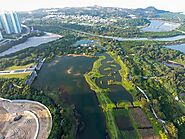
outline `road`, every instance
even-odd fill
[[[31,72],[35,71],[35,68],[28,68],[26,69],[22,69],[14,70],[10,70],[0,71],[0,75],[5,75],[18,74],[29,73],[33,73]]]
[[[184,31],[178,29],[176,30],[182,33],[185,34],[185,31]]]
[[[23,24],[20,25],[25,28],[26,28],[26,34],[24,35],[27,35],[31,33],[31,31],[29,27]]]
[[[30,115],[35,119],[36,123],[36,129],[35,134],[33,139],[37,139],[37,138],[39,134],[40,126],[38,118],[34,112],[30,111],[24,111],[24,113],[26,113]]]
[[[44,108],[45,109],[46,109],[50,119],[51,119],[50,121],[50,125],[49,123],[50,126],[49,129],[51,130],[47,132],[50,133],[52,128],[52,116],[49,110],[46,106],[41,103],[35,101],[27,100],[11,100],[11,102],[18,103],[30,103],[38,105]],[[49,137],[49,134],[48,135]]]

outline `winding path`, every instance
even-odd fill
[[[161,123],[164,130],[166,134],[168,134],[168,130],[166,128],[164,124],[166,123],[166,122],[158,117],[156,113],[151,104],[149,104],[153,114],[157,120]],[[144,95],[147,100],[147,102],[151,102],[150,101],[147,95],[146,94],[140,87],[136,86],[139,91]]]
[[[25,113],[29,114],[35,119],[36,123],[36,129],[35,134],[33,139],[37,139],[37,138],[39,134],[40,126],[38,118],[34,112],[30,111],[25,111]]]

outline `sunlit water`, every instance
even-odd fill
[[[50,42],[60,38],[61,36],[56,34],[48,33],[47,32],[44,36],[38,37],[32,37],[28,38],[28,40],[26,42],[13,46],[9,49],[1,53],[0,52],[0,57],[3,56],[11,54],[22,50],[30,47],[36,47],[42,44]]]
[[[150,22],[151,22],[149,26],[142,29],[143,31],[154,32],[160,32],[171,31],[175,29],[180,26],[180,23],[175,23],[169,22],[158,20],[150,20]]]

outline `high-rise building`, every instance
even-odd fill
[[[17,13],[13,12],[10,12],[10,14],[13,24],[15,33],[21,33],[21,25],[19,20],[18,17]]]
[[[3,38],[3,37],[0,31],[0,42]]]
[[[7,15],[6,13],[1,13],[0,17],[3,28],[7,34],[8,34],[12,33],[9,26],[8,22]]]
[[[21,33],[21,26],[18,16],[16,12],[4,12],[0,14],[0,20],[2,27],[5,31],[7,34],[16,33]]]
[[[1,20],[1,16],[0,18],[0,29],[3,29],[3,26]]]

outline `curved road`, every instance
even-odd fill
[[[38,118],[34,112],[30,111],[25,111],[25,113],[29,114],[35,119],[36,123],[36,133],[35,131],[34,139],[37,139],[39,133],[40,127],[39,121]]]

